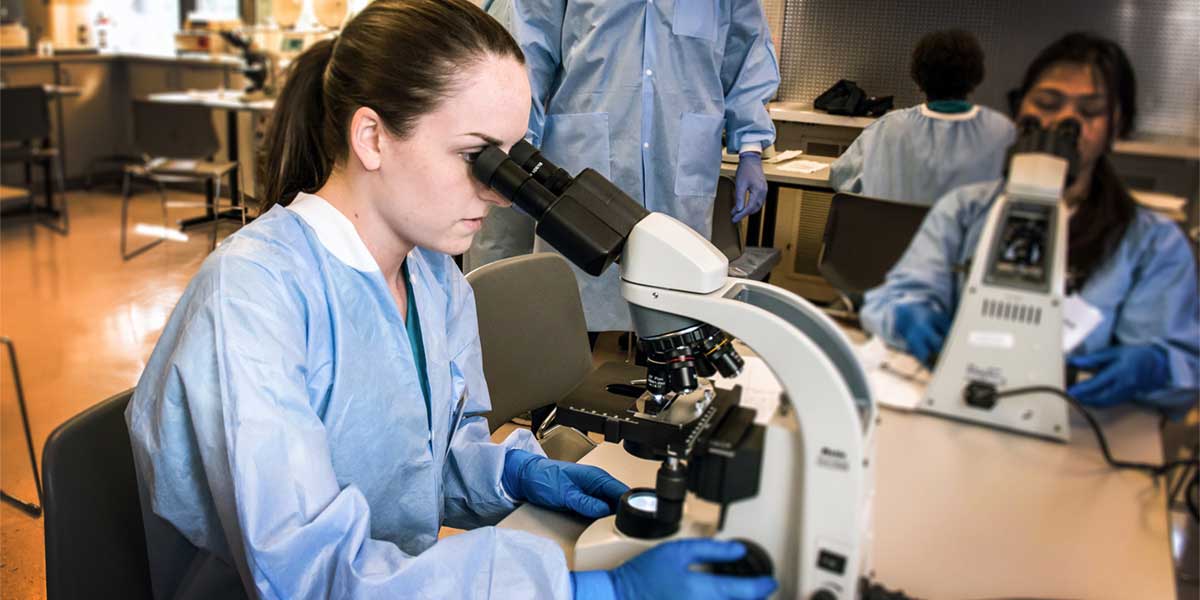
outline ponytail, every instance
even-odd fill
[[[305,51],[290,65],[285,83],[275,103],[264,139],[265,153],[259,166],[260,180],[264,182],[264,192],[259,211],[264,212],[275,204],[288,205],[300,191],[312,193],[322,186],[332,170],[334,157],[328,155],[324,138],[326,119],[323,86],[324,76],[333,53],[334,39],[319,41]]]

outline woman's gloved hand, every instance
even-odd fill
[[[553,460],[520,449],[511,449],[506,452],[502,480],[502,484],[510,496],[546,508],[556,510],[569,510],[590,518],[600,518],[613,513],[621,497],[629,488],[600,468]]]
[[[1095,373],[1092,377],[1069,388],[1068,393],[1087,406],[1106,407],[1132,400],[1141,395],[1164,389],[1170,376],[1166,353],[1163,349],[1150,345],[1133,345],[1129,346],[1113,346],[1093,353],[1071,356],[1068,360],[1069,366]]]
[[[907,351],[928,368],[932,368],[936,355],[940,352],[951,325],[951,317],[926,302],[907,302],[895,307],[894,320],[896,332],[904,339]]]
[[[747,577],[706,573],[690,570],[692,564],[735,561],[743,557],[747,551],[741,543],[708,539],[684,539],[658,545],[610,571],[571,572],[575,600],[648,600],[686,598],[690,600],[755,600],[767,597],[777,589],[777,582],[770,576]]]
[[[735,181],[735,204],[732,214],[732,221],[737,223],[747,216],[758,212],[762,207],[766,197],[767,189],[767,184],[762,165],[760,152],[744,152],[739,155],[739,161]]]

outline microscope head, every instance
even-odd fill
[[[537,233],[581,269],[594,277],[601,274],[626,251],[626,242],[640,224],[662,222],[665,237],[687,226],[662,219],[662,214],[650,219],[651,213],[594,170],[588,168],[574,177],[549,161],[531,144],[520,140],[507,154],[494,145],[486,147],[474,161],[472,171],[477,178],[514,203],[537,222]],[[647,390],[652,397],[645,407],[655,413],[667,408],[675,396],[695,392],[700,377],[708,377],[719,371],[725,377],[737,376],[744,363],[726,334],[717,328],[690,319],[631,305],[635,329],[640,335],[639,343],[648,360]],[[707,241],[688,229],[666,243],[656,239],[647,244],[661,243],[665,247],[648,249],[653,267],[634,277],[658,279],[661,260],[680,240],[701,247],[691,255],[702,255]],[[714,288],[724,281],[724,265],[718,265],[720,281],[705,282],[705,287]],[[670,267],[661,270],[665,279],[672,275]],[[667,280],[664,287],[674,287],[673,283]]]
[[[599,276],[620,256],[630,232],[649,212],[622,192],[617,186],[592,169],[586,169],[575,177],[544,159],[536,148],[524,141],[519,141],[508,154],[494,145],[487,146],[475,159],[471,170],[474,176],[512,202],[536,221],[536,233],[561,252],[567,259],[590,275]]]

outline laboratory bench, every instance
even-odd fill
[[[810,103],[796,102],[770,102],[767,110],[775,124],[791,133],[804,131],[803,127],[823,127],[833,131],[844,130],[851,143],[860,131],[874,122],[877,117],[835,115],[813,108]],[[1114,156],[1141,156],[1195,161],[1200,160],[1200,140],[1194,137],[1156,134],[1139,134],[1129,139],[1117,140],[1114,144]],[[798,143],[775,143],[778,148],[801,148],[812,154],[822,154],[803,146],[814,142],[808,140]],[[844,148],[836,154],[824,153],[830,156],[840,155]],[[789,130],[799,125],[799,130]]]
[[[114,163],[105,159],[134,156],[132,108],[133,99],[146,97],[153,93],[194,89],[239,88],[244,85],[241,73],[242,60],[229,56],[171,56],[128,53],[112,54],[67,54],[51,56],[17,56],[0,58],[0,83],[13,86],[26,85],[62,86],[78,93],[52,96],[51,118],[54,141],[62,156],[68,187],[77,187],[94,169],[112,172]],[[3,181],[15,185],[24,178],[19,166],[6,166]],[[225,127],[218,127],[219,135],[225,148]]]
[[[1168,485],[1141,472],[1116,471],[1106,464],[1091,430],[1078,414],[1072,414],[1070,443],[1050,441],[912,411],[887,408],[878,409],[874,451],[872,519],[867,535],[869,554],[866,574],[882,585],[920,598],[1152,598],[1168,600],[1176,597],[1167,503]],[[1096,412],[1113,454],[1120,459],[1158,463],[1163,461],[1159,415],[1141,409],[1122,407]],[[501,521],[499,527],[524,530],[551,539],[562,548],[570,568],[574,544],[590,521],[526,504]],[[578,462],[601,467],[632,487],[653,487],[659,463],[632,457],[618,444],[604,443]],[[716,506],[691,498],[684,511],[696,519],[715,521]],[[876,390],[876,394],[922,393],[922,378],[895,378],[892,392]]]
[[[774,247],[781,251],[782,259],[772,272],[770,281],[804,297],[819,302],[832,302],[838,294],[822,277],[817,267],[826,219],[834,191],[828,182],[829,169],[806,174],[798,174],[764,162],[764,170],[768,183],[768,198],[761,213],[748,219],[747,244]],[[1185,208],[1166,212],[1189,229],[1196,227],[1196,207],[1200,193],[1200,143],[1195,138],[1157,135],[1143,135],[1115,143],[1112,161],[1119,174],[1140,201],[1161,206],[1175,204],[1181,200]],[[775,151],[802,150],[800,159],[831,163],[849,147],[865,127],[874,122],[875,118],[834,115],[813,108],[808,102],[771,102],[767,107],[776,127]],[[722,164],[722,174],[734,177],[736,164]]]

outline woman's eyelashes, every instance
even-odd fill
[[[459,152],[459,156],[467,163],[474,163],[479,156],[482,152],[482,149],[473,149],[471,150]]]

